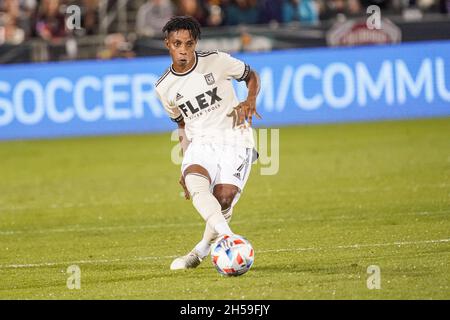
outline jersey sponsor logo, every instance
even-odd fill
[[[214,77],[212,73],[210,73],[205,75],[204,76],[206,81],[208,85],[212,85],[216,82],[215,81]]]
[[[221,101],[222,99],[217,93],[218,86],[210,90],[206,91],[206,92],[196,96],[194,101],[189,100],[182,104],[177,107],[181,110],[185,117],[196,114],[196,113],[213,105],[217,102]]]

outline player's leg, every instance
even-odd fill
[[[248,179],[251,168],[251,153],[250,149],[240,148],[237,149],[225,150],[220,158],[220,169],[216,176],[211,169],[206,171],[212,174],[208,176],[215,176],[213,194],[220,206],[221,212],[227,223],[231,220],[233,209],[240,197],[243,189]],[[170,269],[176,269],[195,268],[201,263],[202,259],[208,255],[211,245],[220,234],[208,223],[205,228],[204,234],[202,239],[189,254],[183,257],[175,259]],[[203,155],[203,159],[207,159],[209,155]]]
[[[234,199],[238,192],[240,191],[238,186],[231,184],[216,184],[213,190],[213,194],[218,201],[221,206],[221,210],[223,215],[225,216],[226,215],[228,210],[230,209]]]
[[[222,159],[219,172],[215,182],[218,183],[214,186],[213,193],[221,205],[222,213],[229,224],[232,216],[233,209],[240,197],[250,174],[253,152],[253,150],[246,148],[231,148],[226,148],[225,153],[230,156],[221,157]],[[211,244],[216,240],[219,235],[211,227],[206,225],[202,240],[195,246],[196,250],[203,258],[208,255]]]
[[[219,234],[233,234],[221,212],[221,205],[211,192],[211,176],[215,177],[217,170],[217,158],[213,149],[207,146],[200,145],[190,145],[183,160],[182,171],[186,186],[190,194],[194,206],[203,218],[210,229]],[[194,268],[200,264],[204,255],[199,253],[195,248],[185,256],[175,259],[172,263],[171,270],[179,269]]]
[[[221,212],[227,223],[229,224],[231,219],[233,210],[232,206],[234,198],[239,191],[239,187],[229,184],[220,184],[214,186],[213,193],[214,196],[218,201],[221,206]],[[202,239],[195,247],[201,258],[205,257],[209,254],[210,246],[219,235],[209,224],[207,224]]]
[[[253,154],[253,150],[250,148],[237,147],[227,146],[224,150],[224,156],[222,156],[219,162],[220,170],[215,180],[214,193],[215,197],[218,199],[222,209],[223,214],[231,217],[232,211],[240,198],[250,175]],[[230,212],[227,213],[226,209],[230,209]]]
[[[209,223],[213,229],[220,234],[233,234],[221,213],[221,207],[219,203],[212,193],[212,183],[216,176],[219,169],[219,162],[220,156],[217,152],[217,148],[211,144],[206,143],[197,143],[193,142],[189,146],[184,156],[181,170],[183,175],[186,187],[190,194],[194,206],[208,225]]]
[[[233,234],[222,214],[221,204],[215,196],[210,192],[211,179],[207,170],[199,165],[190,165],[184,172],[184,177],[187,188],[191,196],[192,200],[194,206],[209,226],[219,234]]]
[[[186,168],[183,173],[186,186],[189,192],[194,206],[205,221],[207,226],[216,233],[223,232],[221,233],[233,234],[221,213],[220,205],[216,198],[212,194],[210,190],[211,179],[208,171],[200,165],[194,164]],[[202,250],[198,250],[197,247],[186,255],[175,259],[172,263],[170,267],[173,270],[192,268],[196,267],[201,263],[203,258],[205,255]]]

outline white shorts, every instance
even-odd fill
[[[238,187],[239,191],[234,200],[233,205],[236,203],[240,196],[248,179],[251,170],[251,166],[253,159],[253,148],[249,148],[237,146],[213,144],[209,143],[198,143],[192,142],[188,147],[183,159],[181,167],[182,174],[191,165],[199,165],[207,170],[211,179],[211,192],[215,185],[224,184],[230,184]]]

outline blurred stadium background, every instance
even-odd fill
[[[0,229],[0,298],[54,299],[59,298],[238,299],[392,299],[449,299],[450,287],[448,268],[450,260],[450,0],[114,0],[71,1],[53,0],[0,0]],[[188,251],[202,232],[202,221],[178,192],[179,167],[170,160],[176,141],[169,136],[174,128],[154,94],[154,83],[170,64],[160,31],[167,19],[175,14],[194,15],[205,28],[199,49],[228,51],[248,62],[261,75],[262,87],[257,106],[264,119],[254,121],[257,128],[280,128],[278,142],[269,130],[269,161],[257,163],[233,218],[234,230],[250,239],[256,250],[255,267],[239,279],[221,279],[207,262],[191,273],[168,273],[172,258]],[[366,282],[369,265],[379,265],[382,273],[381,290],[369,290]],[[66,285],[69,265],[81,267],[81,290],[69,290]],[[377,15],[366,10],[374,4],[380,8],[381,28],[371,28]],[[80,8],[80,28],[68,28],[66,24]],[[263,169],[275,165],[274,175],[262,175]],[[236,86],[240,98],[245,97],[245,87]]]
[[[59,0],[1,0],[0,5],[0,63],[79,59],[104,59],[165,54],[165,50],[161,42],[161,28],[171,15],[193,15],[205,27],[203,48],[212,48],[236,52],[242,52],[305,47],[318,47],[343,44],[339,39],[326,39],[330,29],[338,23],[367,17],[366,9],[371,5],[377,5],[382,11],[382,17],[390,20],[396,26],[384,32],[384,37],[362,34],[344,42],[348,45],[378,42],[383,43],[449,38],[450,23],[449,18],[450,4],[448,0],[245,0],[99,0],[81,1]],[[82,29],[68,30],[64,23],[67,10],[72,4],[80,7]]]

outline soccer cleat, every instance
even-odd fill
[[[177,270],[195,268],[202,262],[202,260],[196,250],[192,250],[191,252],[184,256],[176,258],[171,264],[170,269],[173,270]]]

